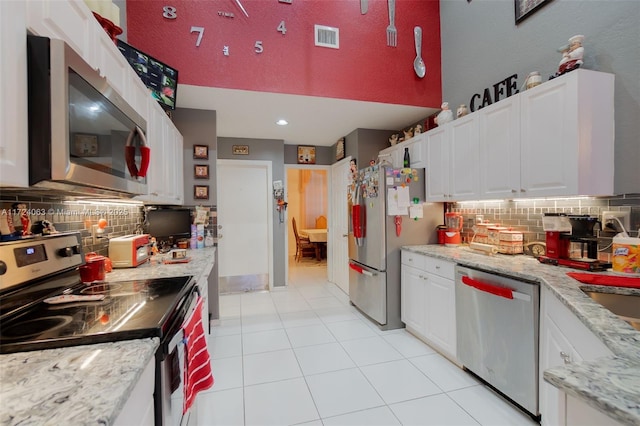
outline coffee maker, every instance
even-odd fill
[[[598,271],[605,270],[611,267],[611,263],[603,262],[598,259],[598,240],[593,231],[595,224],[599,223],[598,218],[585,215],[569,215],[561,213],[546,213],[542,220],[546,236],[546,254],[537,259],[542,263],[551,264],[592,271]],[[571,257],[571,247],[572,243],[580,245],[580,257]]]

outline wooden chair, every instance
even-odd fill
[[[315,245],[311,243],[307,237],[303,237],[299,235],[295,218],[292,218],[292,224],[295,237],[296,241],[296,247],[295,260],[299,261],[303,256],[308,255],[312,257],[316,257],[316,249]]]
[[[315,224],[316,229],[327,229],[327,220],[325,216],[322,215],[317,218],[316,219],[316,226]]]

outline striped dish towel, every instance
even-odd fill
[[[208,389],[214,384],[214,380],[211,369],[210,357],[208,352],[205,335],[202,323],[202,315],[203,299],[199,297],[197,303],[196,308],[189,319],[186,320],[182,327],[184,332],[185,346],[184,396],[183,415],[187,412],[192,405],[198,392]]]

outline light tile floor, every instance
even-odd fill
[[[533,421],[485,386],[404,330],[381,331],[349,304],[348,297],[341,289],[326,280],[326,266],[291,266],[289,273],[291,285],[285,289],[266,292],[225,295],[220,297],[221,323],[213,328],[209,343],[215,384],[213,388],[199,395],[196,413],[198,424],[208,426],[265,425],[316,425],[320,426],[357,425],[536,425]]]

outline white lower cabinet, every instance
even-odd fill
[[[128,426],[132,425],[145,426],[154,426],[154,397],[155,371],[155,357],[152,357],[143,372],[138,382],[114,423],[114,426]]]
[[[454,272],[455,264],[441,260],[403,250],[402,254],[401,285],[401,318],[408,330],[431,345],[440,352],[451,359],[456,360],[455,286],[454,281]]]
[[[546,288],[542,287],[540,342],[540,403],[541,421],[544,426],[551,425],[569,425],[584,424],[571,420],[578,414],[574,411],[579,405],[569,403],[567,394],[543,380],[543,372],[549,368],[568,363],[585,360],[592,360],[604,356],[609,356],[613,354],[581,321]],[[610,418],[611,424],[615,424]],[[597,412],[607,418],[604,414]]]

